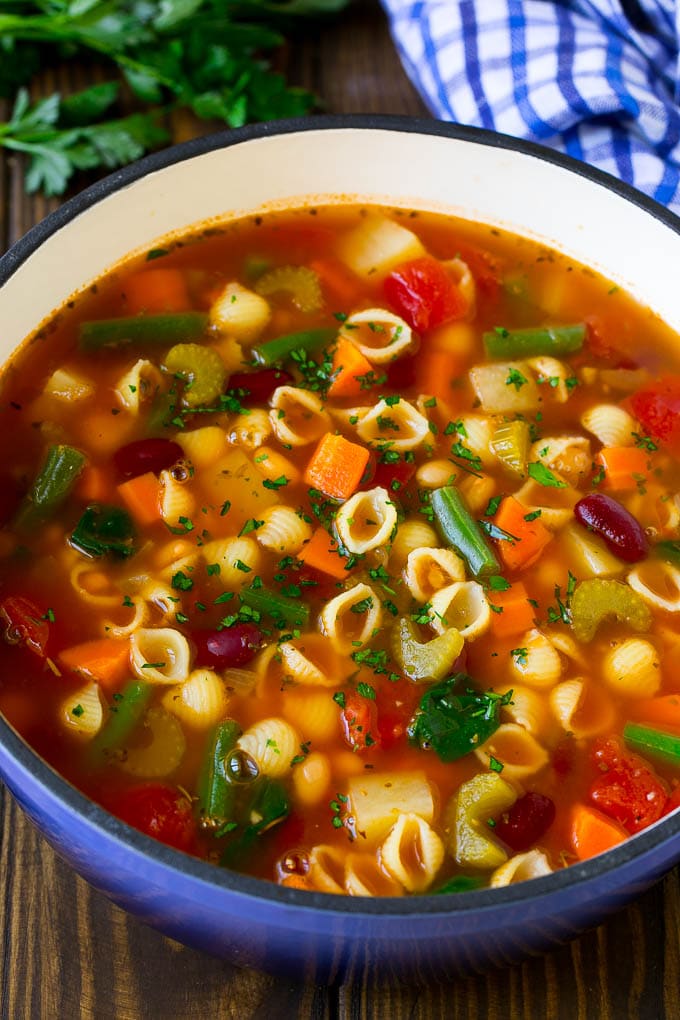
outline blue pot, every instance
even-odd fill
[[[42,222],[0,260],[0,318],[5,332],[3,358],[68,295],[134,249],[143,247],[169,231],[225,213],[224,180],[229,181],[230,208],[247,209],[305,194],[340,194],[423,205],[480,208],[480,218],[536,235],[540,221],[546,241],[587,262],[591,245],[597,266],[612,280],[639,285],[640,297],[680,331],[680,299],[667,274],[680,263],[680,222],[670,213],[613,179],[542,148],[482,131],[402,118],[353,117],[272,124],[190,142],[144,160],[88,189]],[[82,876],[126,910],[175,939],[241,965],[270,970],[298,980],[330,982],[382,969],[400,980],[428,981],[508,963],[564,942],[632,900],[680,860],[680,810],[604,855],[539,879],[505,888],[439,896],[373,900],[305,893],[216,868],[164,846],[128,827],[80,794],[26,746],[7,723],[0,719],[0,776],[49,843]],[[353,140],[366,157],[358,167],[337,166]],[[553,194],[559,186],[561,201],[537,213],[536,194]],[[496,181],[514,182],[509,219],[499,216],[507,197]],[[621,234],[638,237],[636,251],[622,253]]]

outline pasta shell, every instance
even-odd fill
[[[487,766],[491,757],[503,764],[503,779],[521,782],[525,779],[538,773],[548,764],[549,758],[547,751],[534,736],[521,726],[514,723],[503,723],[487,741],[474,751],[475,756]]]
[[[220,567],[219,574],[221,582],[228,587],[235,588],[240,588],[252,579],[253,574],[259,567],[262,557],[261,551],[255,539],[247,536],[235,537],[210,541],[203,546],[201,551],[207,564],[216,564]]]
[[[572,485],[580,485],[583,477],[591,472],[592,458],[589,440],[582,436],[571,436],[567,435],[541,439],[533,444],[530,451],[530,461],[543,463]]]
[[[281,643],[278,649],[285,675],[299,684],[327,687],[335,686],[342,675],[342,665],[332,645],[324,635],[312,633],[295,640]]]
[[[478,638],[489,628],[491,621],[491,610],[481,585],[476,582],[461,581],[453,584],[437,592],[432,596],[430,615],[432,627],[438,634],[442,634],[451,627],[455,628],[465,640],[472,641]]]
[[[163,706],[185,723],[199,728],[208,727],[217,723],[225,716],[229,701],[223,680],[216,672],[206,669],[199,669],[193,671],[184,683],[168,691],[163,698]]]
[[[521,685],[513,685],[511,702],[503,708],[503,716],[526,729],[530,734],[537,735],[546,733],[550,721],[549,710],[543,695],[536,691]]]
[[[372,365],[390,363],[410,350],[413,344],[412,330],[404,320],[388,310],[380,308],[370,308],[352,314],[343,325],[339,334],[354,345]]]
[[[361,769],[361,774],[351,776],[348,782],[348,794],[357,832],[369,847],[383,841],[402,813],[418,816],[430,824],[434,818],[435,804],[432,788],[424,773],[417,771],[368,773]]]
[[[308,860],[308,871],[306,877],[313,889],[322,892],[336,894],[341,894],[345,892],[345,854],[339,848],[328,845],[316,845],[310,852]]]
[[[550,356],[540,356],[529,359],[528,363],[536,374],[540,385],[548,382],[550,393],[559,404],[567,401],[571,394],[571,390],[567,385],[566,380],[573,375],[573,371],[568,365]]]
[[[399,527],[396,535],[393,540],[390,552],[390,562],[404,563],[413,550],[436,547],[440,542],[434,529],[424,521],[414,520],[406,520]]]
[[[360,583],[338,595],[325,605],[320,615],[321,626],[324,632],[338,650],[348,650],[352,647],[363,645],[371,638],[380,626],[382,617],[380,600],[372,588],[364,583]]]
[[[272,717],[259,720],[246,730],[237,741],[237,747],[249,754],[257,764],[261,774],[267,775],[273,778],[279,778],[287,774],[292,766],[292,760],[300,751],[300,740],[297,730],[281,717]]]
[[[429,460],[419,466],[416,472],[416,482],[420,488],[429,489],[434,489],[451,484],[457,476],[452,464],[448,459],[437,459],[435,460]]]
[[[267,325],[271,317],[271,310],[269,304],[264,298],[236,282],[230,282],[225,287],[210,309],[210,323],[224,333],[245,344],[249,344],[255,341]]]
[[[138,677],[148,683],[169,684],[184,682],[189,675],[191,655],[186,637],[177,630],[170,628],[140,628],[132,634],[130,641],[131,665],[134,672]]]
[[[389,405],[385,400],[380,400],[361,420],[357,426],[357,433],[364,442],[376,445],[386,442],[390,442],[390,449],[401,451],[413,450],[421,444],[430,433],[428,421],[412,404],[401,398],[398,403]]]
[[[160,371],[152,362],[140,358],[132,367],[118,382],[115,387],[116,396],[120,404],[128,411],[133,414],[138,414],[143,403],[150,399],[162,383],[162,377]]]
[[[544,689],[552,687],[559,679],[563,671],[562,661],[558,651],[547,637],[540,630],[534,629],[525,634],[522,638],[517,649],[513,650],[512,659],[513,670],[528,686],[538,689]]]
[[[318,440],[332,428],[330,417],[324,408],[323,403],[315,393],[292,386],[280,386],[275,390],[270,402],[272,409],[269,416],[273,432],[281,443],[296,447],[304,446]]]
[[[217,426],[205,426],[205,427],[187,432],[177,432],[175,439],[181,446],[186,456],[197,469],[209,466],[217,462],[224,453],[227,439],[225,431]]]
[[[418,815],[411,813],[405,813],[400,815],[382,845],[381,854],[383,866],[407,891],[414,893],[423,892],[431,886],[440,868],[444,858],[444,845],[441,839],[428,823]]]
[[[312,528],[296,510],[288,506],[275,506],[263,510],[261,517],[263,523],[256,533],[256,539],[259,545],[280,555],[294,555],[299,552],[312,536]]]
[[[61,718],[69,732],[82,739],[90,739],[96,735],[102,727],[104,718],[104,711],[100,688],[96,682],[91,682],[67,696],[62,702],[60,712]]]
[[[335,526],[340,542],[349,552],[358,554],[387,545],[397,524],[397,510],[386,489],[378,487],[373,489],[356,493],[339,508],[335,522]]]
[[[625,409],[616,404],[601,403],[589,407],[581,416],[581,423],[584,429],[596,437],[603,446],[633,446],[635,442],[633,434],[638,428],[636,421]]]
[[[190,488],[182,482],[177,481],[169,470],[165,470],[160,473],[161,490],[160,503],[161,516],[166,523],[175,526],[179,523],[181,518],[189,518],[195,509],[195,498]]]
[[[482,465],[487,465],[494,460],[491,451],[491,443],[497,426],[490,417],[479,415],[462,415],[459,420],[457,437],[474,456],[479,458]]]
[[[311,740],[315,748],[336,740],[339,730],[339,711],[327,686],[320,686],[316,689],[307,684],[298,688],[286,688],[282,703],[283,714],[300,732],[304,741]]]
[[[614,721],[614,713],[610,703],[598,687],[580,678],[576,678],[557,685],[550,693],[550,707],[565,731],[573,734],[577,739],[588,738],[607,731]]]
[[[662,677],[660,659],[657,649],[650,641],[636,637],[627,639],[606,653],[602,667],[603,677],[608,687],[625,697],[639,699],[653,697],[659,689]]]
[[[462,582],[465,578],[465,565],[459,556],[451,549],[420,547],[409,553],[404,574],[405,580],[410,592],[417,601],[423,604],[430,601],[434,594],[443,590],[455,582]]]
[[[636,567],[628,574],[627,581],[631,588],[641,596],[647,604],[653,608],[672,613],[680,612],[680,570],[672,564],[661,560],[648,560]]]
[[[498,888],[550,874],[553,870],[545,853],[536,849],[527,852],[515,855],[494,871],[490,878],[489,885],[493,888]]]
[[[256,450],[268,440],[272,433],[272,428],[268,413],[263,409],[255,408],[247,413],[238,415],[233,421],[229,435],[229,440],[233,445],[242,447],[248,450]]]

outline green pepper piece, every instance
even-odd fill
[[[459,491],[452,486],[446,486],[432,491],[431,504],[439,531],[443,539],[457,551],[466,560],[471,571],[476,577],[500,573],[500,565],[493,551],[487,542],[477,522],[472,516]]]
[[[592,578],[583,581],[576,587],[571,600],[572,629],[577,640],[583,642],[591,641],[599,627],[606,619],[613,618],[639,632],[647,631],[652,626],[652,613],[642,598],[624,582],[611,579]]]
[[[487,355],[494,358],[520,358],[544,355],[561,356],[569,354],[581,349],[586,335],[586,323],[572,325],[549,327],[536,327],[514,330],[509,330],[499,327],[483,334],[483,340]]]
[[[455,894],[463,892],[472,891],[483,887],[487,884],[484,878],[472,876],[459,875],[452,878],[447,881],[440,887],[430,892],[435,895]]]
[[[81,350],[88,351],[98,350],[105,347],[123,344],[150,344],[161,346],[200,339],[205,333],[209,320],[208,314],[201,312],[190,311],[186,312],[134,316],[90,321],[81,323],[79,331],[79,346]]]
[[[323,348],[337,337],[337,330],[333,328],[320,328],[283,335],[253,347],[252,352],[257,360],[263,365],[270,366],[286,359],[293,351],[301,349],[310,352]]]
[[[472,681],[466,674],[459,673],[429,690],[422,698],[418,709],[407,730],[410,739],[421,747],[433,749],[440,759],[445,762],[455,761],[478,747],[488,739],[500,726],[500,709],[511,702],[512,691],[500,696],[492,691],[478,693],[470,688]],[[457,694],[454,689],[460,685],[466,693]]]
[[[680,736],[633,723],[626,723],[623,732],[624,741],[628,747],[646,756],[650,756],[671,764],[680,769]]]
[[[150,703],[154,690],[154,685],[135,680],[130,682],[119,695],[114,695],[114,702],[110,707],[111,714],[105,724],[90,744],[89,753],[93,762],[100,761],[110,757],[123,747],[134,730],[141,721]]]
[[[257,588],[246,587],[240,590],[239,597],[241,603],[269,616],[276,622],[289,626],[306,626],[309,621],[310,610],[308,605],[295,599],[279,595],[263,587]]]
[[[18,510],[14,523],[17,529],[26,531],[41,523],[57,510],[66,499],[81,472],[85,462],[85,455],[78,450],[66,445],[57,445],[49,448],[44,462],[30,489]]]
[[[219,861],[222,866],[237,868],[262,834],[286,818],[290,812],[290,803],[284,787],[268,777],[263,777],[254,784],[256,788],[247,810],[247,817],[250,821],[241,834],[226,847]]]
[[[233,820],[237,789],[229,780],[226,771],[226,757],[233,749],[241,733],[241,729],[235,721],[229,719],[217,725],[209,741],[198,783],[198,809],[201,820],[213,828]]]
[[[99,557],[108,553],[123,558],[131,555],[136,551],[133,543],[134,535],[134,527],[130,515],[120,507],[93,504],[87,507],[77,524],[70,538],[71,545],[86,556]]]

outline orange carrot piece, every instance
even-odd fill
[[[498,540],[498,547],[504,562],[508,569],[519,570],[526,568],[536,561],[545,547],[552,539],[552,534],[541,522],[539,518],[527,522],[526,517],[531,512],[514,497],[508,496],[502,502],[492,523],[512,537],[507,540]]]
[[[449,400],[453,397],[452,383],[460,376],[460,369],[455,357],[448,350],[424,350],[419,353],[416,363],[416,375],[419,392],[444,400]]]
[[[631,718],[644,722],[669,726],[680,729],[680,692],[657,697],[630,702],[628,708],[628,713]]]
[[[320,441],[307,467],[304,477],[306,484],[320,490],[325,495],[331,498],[345,500],[353,494],[359,485],[369,459],[369,452],[367,448],[351,442],[340,435],[327,433]]]
[[[593,808],[578,803],[572,808],[570,830],[572,847],[579,860],[585,860],[614,847],[625,841],[628,837],[624,829],[615,822]]]
[[[493,609],[491,619],[492,630],[495,637],[504,638],[527,631],[534,626],[535,608],[530,605],[525,586],[520,582],[514,582],[510,588],[505,591],[490,591],[486,594]]]
[[[128,314],[180,312],[191,307],[185,276],[179,269],[161,268],[142,270],[130,276],[123,285]]]
[[[352,397],[358,395],[361,391],[361,382],[360,377],[370,372],[372,367],[370,363],[352,342],[341,337],[338,341],[333,357],[332,365],[333,381],[328,391],[329,396],[336,397]]]
[[[349,575],[345,568],[346,560],[341,557],[337,550],[337,544],[323,527],[319,527],[313,534],[311,539],[303,548],[298,557],[301,562],[308,566],[328,575],[337,580],[344,579]]]
[[[315,887],[308,877],[301,875],[292,874],[287,876],[280,881],[281,885],[288,888],[293,888],[306,891],[315,891]]]
[[[117,689],[129,671],[129,645],[128,641],[109,638],[103,638],[90,641],[62,650],[57,657],[59,664],[68,670],[74,671],[99,683],[107,689]]]
[[[86,464],[76,484],[75,495],[80,499],[86,502],[106,502],[111,499],[112,491],[111,474],[100,467]]]
[[[160,497],[161,493],[160,482],[152,471],[130,479],[117,487],[117,492],[136,521],[142,525],[153,524],[161,519]]]
[[[331,257],[314,259],[309,263],[310,267],[318,276],[327,300],[334,302],[343,308],[348,308],[354,304],[360,294],[360,284],[357,278],[338,260]]]
[[[604,469],[604,487],[609,490],[618,491],[634,490],[640,482],[647,480],[650,468],[649,453],[638,447],[629,447],[612,446],[602,448],[595,457],[595,462]]]

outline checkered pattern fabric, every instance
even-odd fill
[[[679,74],[680,0],[667,0],[381,0],[390,20],[392,33],[406,71],[435,116],[541,142],[613,174],[680,213],[680,85]]]

